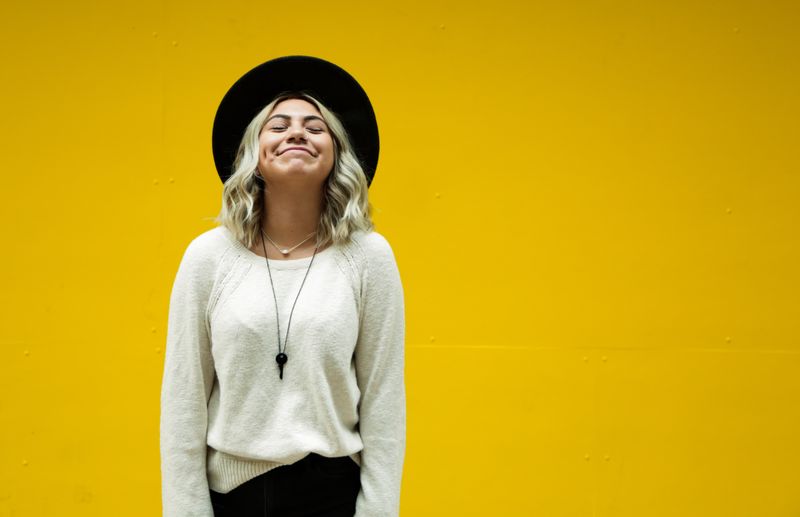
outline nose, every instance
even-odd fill
[[[291,125],[288,129],[288,140],[293,141],[299,140],[304,142],[305,138],[305,133],[304,128],[300,125],[301,126],[295,125]]]

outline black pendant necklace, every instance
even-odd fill
[[[292,315],[298,298],[309,272],[318,248],[318,243],[315,248],[304,277],[292,307],[287,325],[287,331],[283,348],[281,348],[277,297],[276,296],[265,245],[263,237],[261,239],[268,271],[270,283],[275,304],[276,324],[277,333],[278,353],[275,358],[279,368],[279,376],[282,381],[284,367],[288,360],[288,356],[285,352],[286,346],[288,342],[288,338]],[[272,241],[261,228],[261,232],[271,243]]]
[[[278,363],[280,370],[280,377],[282,380],[283,373],[283,369],[284,365],[288,360],[288,356],[284,353],[282,352],[277,354],[276,358],[276,362]]]

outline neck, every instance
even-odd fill
[[[282,245],[290,246],[301,241],[317,229],[322,210],[324,199],[322,191],[311,194],[307,191],[274,190],[264,191],[264,205],[266,209],[262,214],[261,222],[263,230],[276,242]],[[313,238],[306,242],[313,248],[315,242]]]

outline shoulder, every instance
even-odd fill
[[[181,260],[180,269],[195,275],[202,275],[212,279],[215,273],[225,261],[235,247],[226,228],[218,226],[193,237],[186,246]]]
[[[393,250],[386,237],[373,230],[357,230],[352,233],[347,243],[339,246],[340,253],[336,255],[343,270],[356,284],[363,283],[365,277],[369,276],[369,271],[392,270],[397,268]]]
[[[388,254],[393,255],[393,250],[387,238],[379,232],[373,230],[367,231],[360,230],[353,233],[351,238],[355,245],[361,249],[363,253],[370,255],[384,255]]]
[[[394,251],[387,238],[378,232],[372,230],[367,232],[363,231],[355,232],[352,236],[352,245],[356,250],[354,256],[358,265],[358,274],[363,290],[364,286],[376,288],[381,288],[400,283],[400,274]]]
[[[184,252],[184,258],[205,261],[212,259],[219,253],[224,251],[232,245],[224,233],[225,227],[219,226],[203,232],[190,240]]]
[[[378,265],[382,263],[395,263],[395,256],[393,248],[386,237],[377,231],[372,230],[368,231],[357,231],[352,234],[351,238],[353,247],[355,248],[360,260],[368,266],[373,264]]]

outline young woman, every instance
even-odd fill
[[[161,403],[160,425],[163,516],[397,517],[405,449],[404,322],[403,289],[393,251],[387,240],[373,229],[367,192],[377,164],[378,136],[373,110],[365,93],[351,76],[333,63],[306,56],[289,56],[265,62],[244,75],[226,94],[215,118],[213,141],[215,161],[224,186],[220,225],[193,238],[184,252],[171,292]]]

